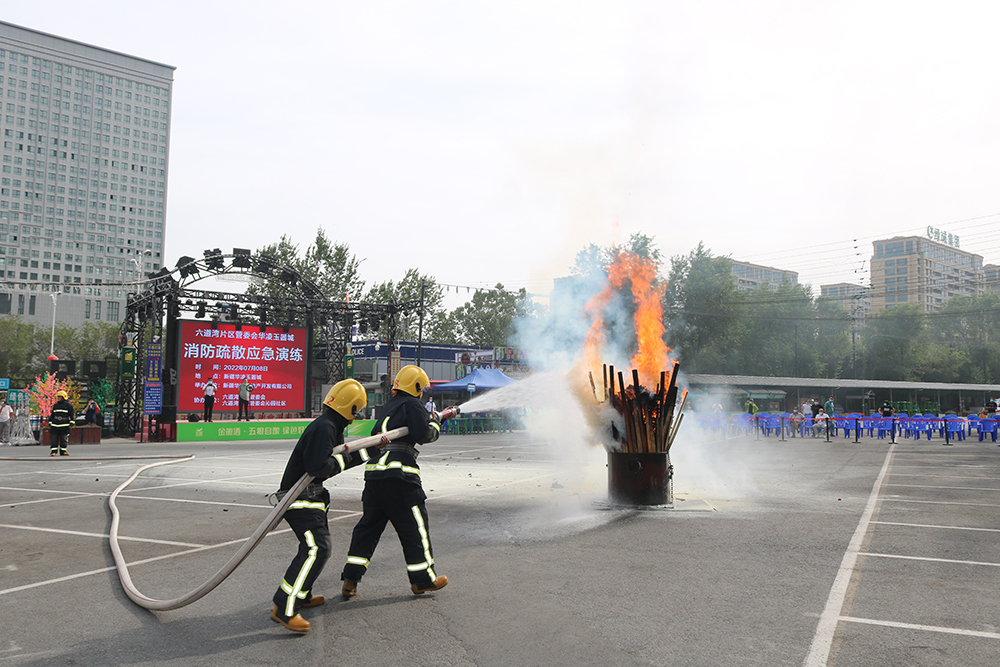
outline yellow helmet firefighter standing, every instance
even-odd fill
[[[351,379],[346,379],[337,383],[329,390],[324,401],[324,405],[328,406],[350,422],[357,417],[367,404],[367,392],[357,380]]]
[[[58,399],[63,400],[68,400],[68,395],[66,391],[61,390],[56,393],[55,397]]]
[[[396,377],[393,383],[393,389],[401,391],[418,398],[424,390],[431,384],[428,376],[424,370],[415,365],[408,365],[401,368]]]

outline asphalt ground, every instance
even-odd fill
[[[69,457],[0,463],[0,664],[29,665],[635,665],[823,665],[850,666],[995,665],[1000,654],[1000,450],[995,443],[888,440],[739,438],[711,441],[682,430],[673,451],[675,508],[638,510],[607,505],[606,454],[576,443],[518,433],[443,437],[420,455],[438,572],[451,578],[445,590],[412,596],[396,535],[388,529],[354,600],[341,601],[339,575],[359,510],[362,480],[357,468],[330,480],[333,555],[313,591],[328,596],[326,605],[303,611],[313,630],[300,636],[270,621],[271,597],[297,545],[282,523],[232,576],[206,597],[180,610],[152,613],[133,604],[123,593],[108,546],[108,495],[146,460],[87,460],[83,457],[194,453],[195,460],[149,469],[120,496],[122,547],[135,584],[146,595],[165,599],[183,595],[211,577],[269,513],[266,495],[275,489],[292,441],[199,444],[114,442],[74,446]],[[30,457],[48,453],[38,446],[0,449],[5,456]]]

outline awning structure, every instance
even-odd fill
[[[747,390],[750,399],[760,399],[764,400],[771,399],[783,399],[788,394],[784,390],[776,389],[771,389],[756,388]]]
[[[501,387],[518,381],[505,375],[500,369],[474,369],[470,374],[460,379],[446,383],[432,386],[434,391],[466,391],[469,385],[474,385],[476,390],[481,391]]]

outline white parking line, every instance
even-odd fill
[[[941,529],[979,531],[990,532],[1000,532],[1000,529],[988,528],[982,528],[959,526],[951,526],[924,524],[904,523],[900,522],[880,521],[873,521],[874,524],[904,526],[908,527],[927,528]]]
[[[803,663],[804,667],[825,667],[827,662],[838,622],[840,618],[850,582],[864,538],[868,531],[879,497],[880,490],[897,445],[892,443],[887,453],[882,467],[873,487],[861,518],[845,553],[817,627],[810,649]]]
[[[1000,633],[936,626],[869,619],[845,616],[840,616],[839,620],[849,622],[866,624],[897,628],[959,635],[995,639],[1000,639]]]
[[[1000,567],[1000,563],[994,562],[985,562],[927,557],[910,556],[895,554],[888,554],[869,552],[862,552],[858,555],[886,558],[932,562],[936,562],[953,564],[976,565],[985,566]]]
[[[111,537],[107,534],[94,533],[30,526],[24,526],[8,524],[0,524],[0,528],[5,528],[25,530],[90,537],[97,537],[107,539]],[[150,543],[171,546],[194,547],[203,547],[203,544],[199,544],[159,540],[144,538],[119,536],[118,540]]]
[[[928,504],[951,505],[961,506],[982,507],[1000,507],[1000,504],[992,503],[978,503],[950,501],[916,500],[912,499],[891,497],[884,497],[881,502],[894,502],[911,503]]]
[[[7,594],[62,582],[115,570],[115,566],[111,566],[98,569],[43,581],[12,588],[0,590],[0,595]],[[129,563],[128,568],[157,561],[200,552],[245,543],[245,538],[217,544],[201,547],[150,558]],[[328,521],[337,521],[362,515],[362,512],[351,512],[342,516],[331,519]],[[271,536],[291,532],[290,528],[279,530],[273,530],[266,535]]]
[[[955,486],[925,485],[909,484],[893,483],[889,483],[884,486],[891,487],[922,488],[923,489],[939,489],[962,490],[987,491],[1000,491],[1000,488],[977,487]]]

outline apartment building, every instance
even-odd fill
[[[867,318],[871,312],[871,305],[870,290],[865,287],[849,283],[836,283],[820,286],[821,298],[838,303],[846,312],[861,321]]]
[[[920,236],[908,236],[874,241],[871,263],[871,281],[872,287],[871,310],[876,312],[904,303],[917,303],[923,312],[938,311],[950,298],[957,296],[975,296],[983,293],[984,280],[983,257],[960,249],[954,245]]]
[[[787,271],[775,268],[730,259],[732,266],[731,271],[738,289],[742,291],[753,290],[763,286],[775,292],[783,282],[794,284],[798,284],[798,273],[793,271]]]
[[[86,321],[117,322],[124,314],[126,294],[135,280],[162,267],[165,237],[172,89],[174,67],[0,21],[0,297],[0,315],[17,314],[27,321],[50,322],[54,320],[77,326]]]

